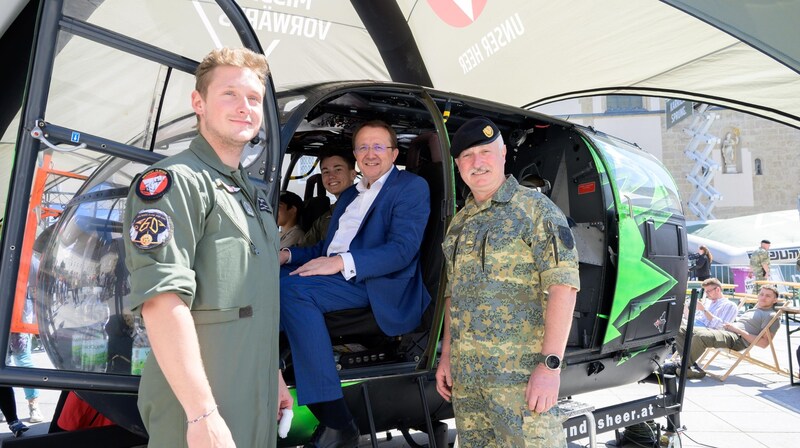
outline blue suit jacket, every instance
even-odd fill
[[[381,190],[368,211],[349,248],[358,275],[350,281],[365,283],[370,303],[378,325],[387,335],[397,335],[409,332],[418,326],[423,312],[430,302],[430,297],[423,283],[419,261],[421,244],[430,211],[430,194],[426,181],[415,174],[393,168]],[[326,238],[313,247],[291,249],[292,264],[302,264],[314,258],[325,255],[332,239],[339,226],[339,220],[349,205],[358,195],[357,189],[353,186],[341,193],[331,219]]]

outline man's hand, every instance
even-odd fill
[[[699,300],[695,303],[697,304],[696,309],[701,312],[705,311],[706,308],[705,307],[702,301]]]
[[[342,258],[338,256],[326,257],[319,257],[309,261],[290,273],[290,275],[310,276],[317,275],[329,275],[341,272],[344,268],[344,262]]]
[[[526,388],[526,399],[529,410],[538,413],[543,413],[547,411],[557,403],[560,384],[560,371],[554,371],[549,369],[541,363],[534,370],[531,375]]]
[[[449,354],[443,354],[440,358],[435,377],[436,377],[436,385],[437,391],[447,402],[451,401],[453,380],[452,380]]]
[[[189,424],[186,433],[188,447],[193,448],[235,448],[235,443],[228,427],[224,420],[217,410],[207,417],[194,423]]]
[[[293,405],[293,399],[283,378],[281,371],[279,369],[278,374],[279,379],[278,384],[279,389],[278,392],[278,397],[279,405],[278,409],[277,420],[280,420],[283,414],[283,410],[287,409],[291,410]]]
[[[279,253],[279,265],[283,265],[287,263],[289,259],[291,253],[287,250],[280,250]]]
[[[723,327],[724,330],[732,332],[738,335],[741,335],[743,331],[736,326],[731,323],[725,323],[724,322]]]

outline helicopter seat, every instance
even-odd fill
[[[306,184],[303,201],[303,209],[301,213],[300,222],[303,230],[307,232],[318,218],[330,209],[331,202],[324,188],[321,174],[318,173],[311,176],[306,180]]]
[[[406,170],[415,173],[427,181],[430,190],[431,210],[423,237],[420,252],[420,263],[424,283],[432,299],[422,316],[420,325],[414,330],[414,334],[427,332],[431,327],[439,284],[443,255],[440,245],[443,238],[445,227],[442,204],[445,196],[445,189],[442,158],[437,135],[433,133],[424,133],[412,141],[406,155]],[[398,345],[403,337],[390,337],[381,331],[370,308],[356,308],[337,311],[325,314],[325,321],[334,346],[361,340],[367,340],[371,343]]]

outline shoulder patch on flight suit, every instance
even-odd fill
[[[172,183],[172,177],[168,170],[157,168],[153,168],[143,173],[137,182],[136,193],[138,197],[145,201],[153,201],[159,199],[167,193],[171,187]]]
[[[567,249],[572,250],[574,247],[574,239],[571,231],[568,227],[559,225],[558,228],[558,236],[562,243]]]
[[[168,242],[171,237],[173,232],[171,219],[167,214],[160,210],[156,209],[146,209],[138,212],[132,220],[130,231],[131,242],[138,248],[142,250],[147,250],[159,247]]]

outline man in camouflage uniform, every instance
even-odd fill
[[[436,375],[438,392],[447,400],[453,400],[460,445],[464,447],[553,447],[566,445],[561,420],[554,407],[558,399],[561,363],[569,333],[579,283],[577,251],[564,214],[542,193],[519,185],[514,177],[504,175],[505,147],[497,125],[485,118],[475,118],[465,123],[453,137],[451,152],[463,180],[473,193],[451,223],[443,244],[447,267],[447,303],[442,341],[442,354]]]
[[[750,258],[750,268],[757,281],[769,279],[770,262],[769,253],[771,242],[765,239],[761,241],[760,247],[753,252]]]

